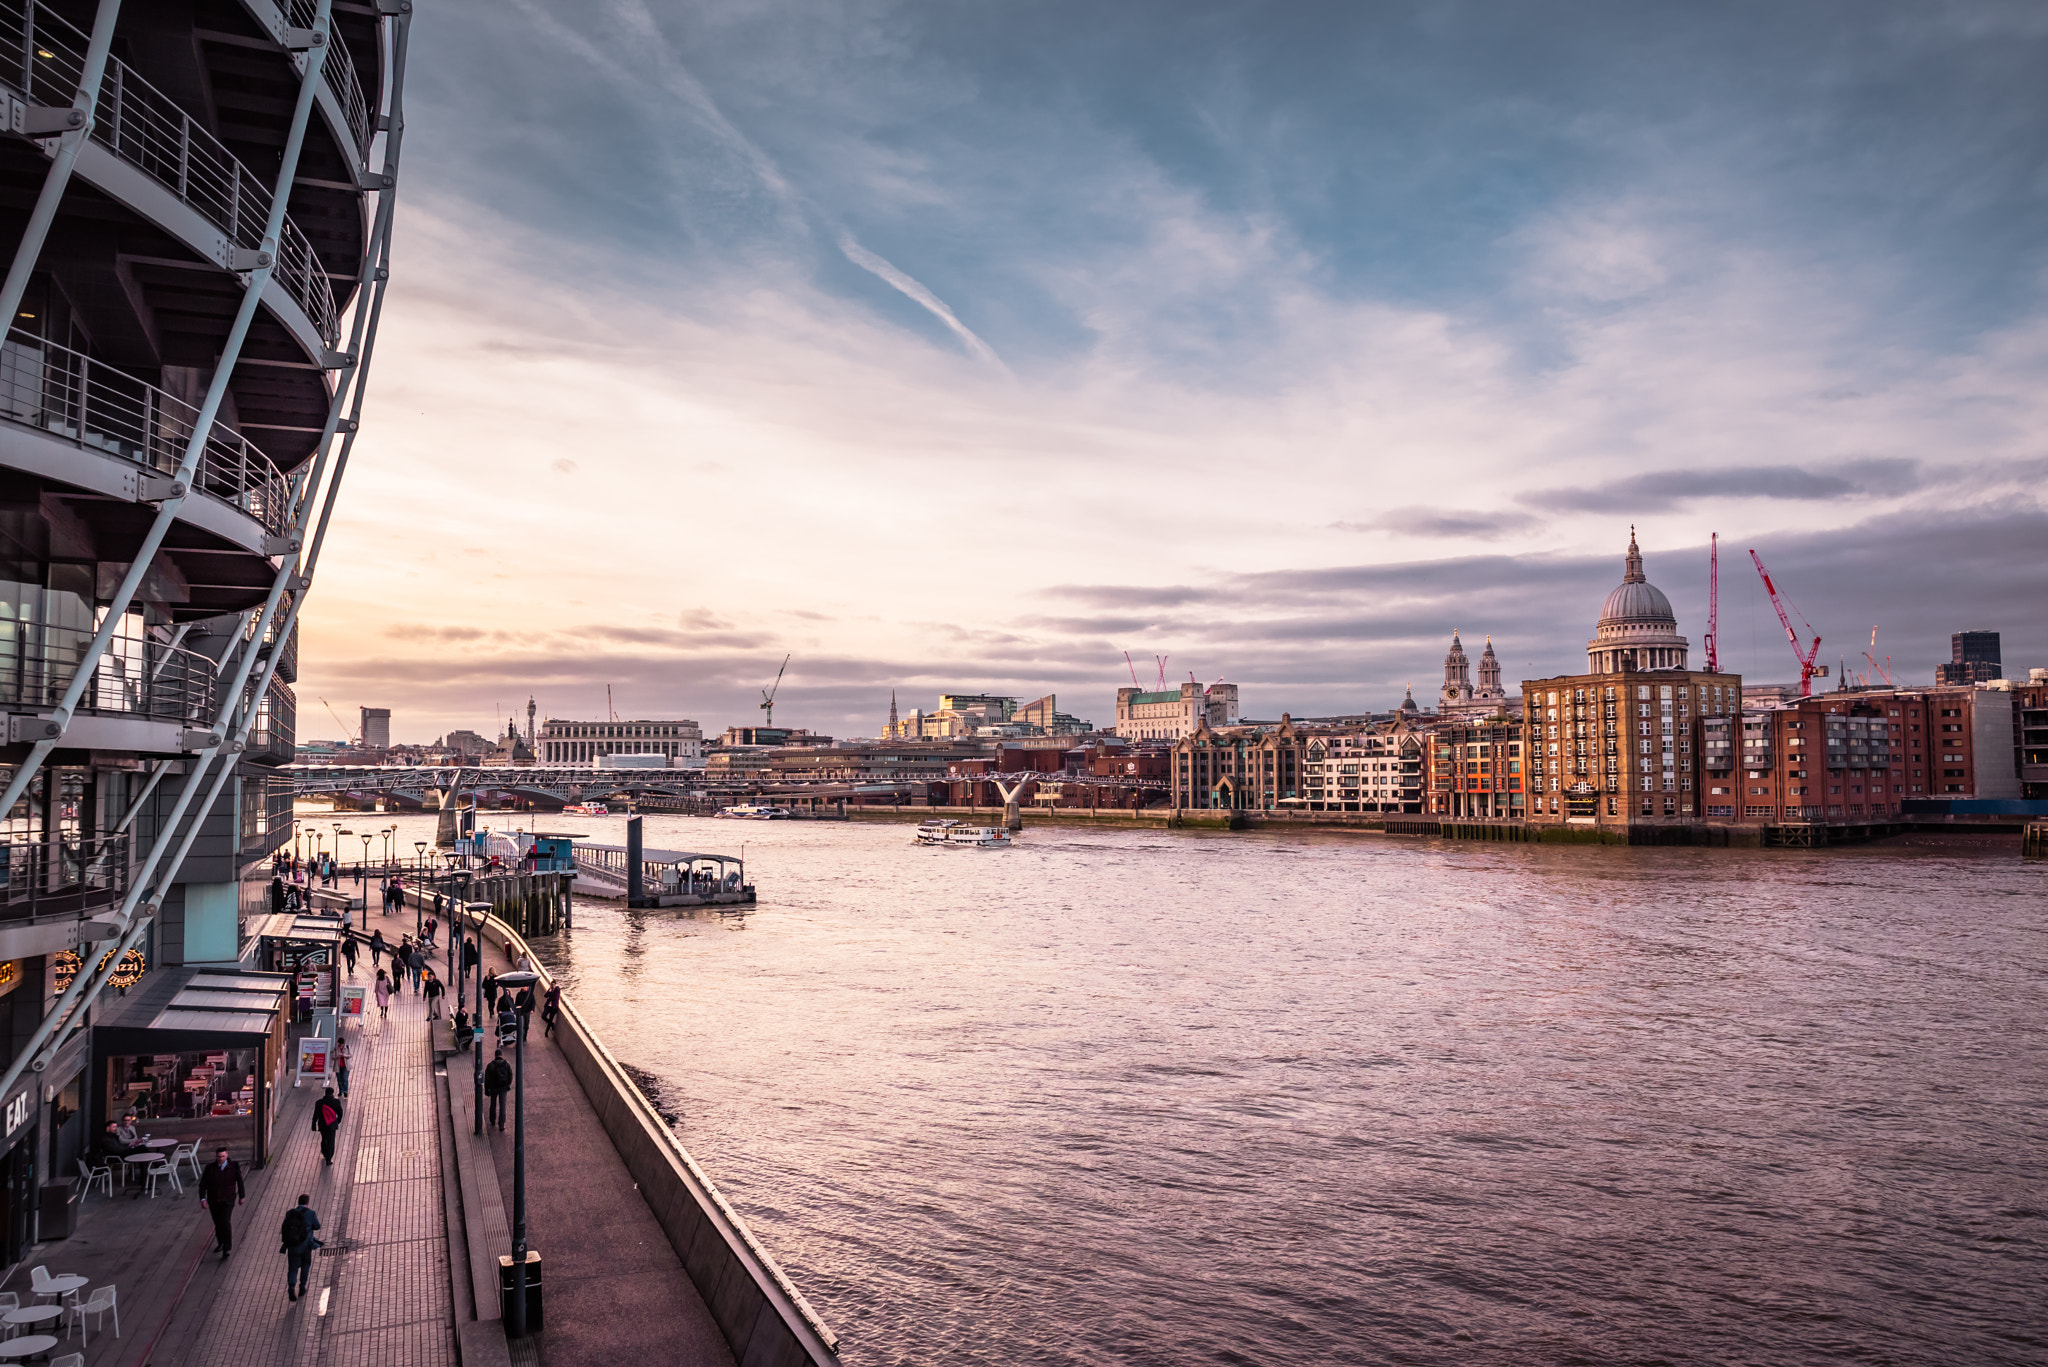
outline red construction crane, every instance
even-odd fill
[[[1165,655],[1155,656],[1157,667],[1157,691],[1165,691],[1166,687],[1165,664],[1170,657]]]
[[[1786,632],[1801,668],[1801,697],[1811,697],[1811,678],[1827,676],[1827,667],[1814,664],[1822,641],[1820,635],[1801,614],[1800,623],[1812,637],[1811,646],[1802,651],[1799,633],[1795,631],[1784,604],[1760,558],[1752,547],[1750,553],[1775,610]]]
[[[1710,546],[1710,588],[1709,613],[1705,641],[1705,655],[1707,672],[1718,673],[1717,634],[1718,610],[1718,533],[1712,535]]]
[[[1134,688],[1141,688],[1135,672],[1135,667],[1127,650],[1123,654],[1126,660],[1127,666],[1130,672]]]
[[[1873,625],[1869,648],[1865,653],[1865,657],[1869,662],[1873,671],[1881,678],[1886,686],[1892,686],[1893,682],[1888,669],[1891,657],[1887,656],[1883,665],[1879,665],[1874,654],[1878,629],[1877,625]]]

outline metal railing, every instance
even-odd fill
[[[367,157],[370,149],[370,122],[367,104],[350,51],[337,33],[331,35],[322,70],[322,76],[336,96],[355,141],[358,157]],[[295,27],[311,28],[317,16],[316,0],[291,0],[288,12],[288,22]]]
[[[247,739],[244,758],[254,762],[279,766],[291,763],[295,755],[296,703],[294,691],[280,681],[274,681],[258,704],[256,720]]]
[[[109,60],[95,116],[92,139],[151,178],[244,249],[258,249],[272,204],[272,190],[177,104],[116,58]],[[0,0],[0,82],[12,83],[30,105],[69,107],[80,85],[87,36],[40,0]],[[303,233],[286,218],[273,275],[309,317],[325,344],[331,347],[338,336],[338,311],[326,271]]]
[[[198,419],[198,409],[163,390],[81,353],[13,328],[0,352],[0,418],[53,434],[83,448],[109,453],[160,474],[176,472]],[[209,433],[195,477],[195,488],[248,514],[274,535],[283,532],[289,513],[289,485],[265,453],[218,419]]]
[[[129,889],[129,835],[77,841],[60,833],[48,839],[26,841],[11,837],[0,842],[0,918],[11,920],[89,912],[116,902]]]
[[[211,724],[217,666],[207,656],[145,636],[115,634],[97,662],[79,704],[79,712],[121,714],[186,724]],[[53,706],[70,683],[94,635],[94,629],[16,620],[0,622],[0,705],[38,709]]]

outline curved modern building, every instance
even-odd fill
[[[0,0],[0,236],[10,260],[0,303],[10,321],[0,356],[0,701],[6,708],[0,843],[0,1263],[14,1260],[32,1235],[37,1182],[66,1174],[85,1137],[118,1108],[163,1107],[264,1157],[267,1080],[257,981],[239,1014],[186,989],[199,972],[235,975],[255,916],[269,913],[267,858],[291,837],[290,783],[274,771],[293,756],[296,617],[317,565],[317,531],[352,443],[387,265],[409,0]]]

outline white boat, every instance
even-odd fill
[[[791,814],[789,809],[769,805],[748,803],[720,809],[717,816],[741,819],[766,820],[789,819]]]
[[[562,809],[565,814],[596,817],[602,817],[610,815],[607,805],[603,803],[576,803],[567,805]]]
[[[914,834],[915,842],[920,845],[958,847],[981,847],[1008,846],[1011,842],[1010,833],[1001,826],[967,826],[955,819],[921,821]]]

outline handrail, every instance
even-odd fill
[[[359,157],[367,157],[370,151],[370,123],[366,101],[349,48],[337,35],[332,36],[321,74],[335,95],[356,142]],[[317,13],[317,0],[290,0],[289,21],[294,27],[311,28]]]
[[[79,841],[57,833],[53,839],[12,834],[0,837],[0,917],[11,920],[68,912],[83,913],[127,891],[130,876],[129,838],[126,834]]]
[[[18,328],[8,330],[6,347],[0,350],[0,419],[19,423],[166,475],[177,470],[199,416],[197,408],[157,387],[73,349],[54,344]],[[250,515],[272,534],[282,534],[289,514],[289,484],[268,456],[232,428],[216,420],[210,431],[196,476],[197,489]]]
[[[110,59],[94,119],[92,140],[155,181],[221,231],[235,245],[252,251],[260,247],[272,199],[271,189],[181,107],[118,59]],[[29,105],[70,106],[81,81],[85,35],[42,0],[0,0],[0,81],[15,84]],[[339,336],[339,314],[326,271],[304,234],[287,218],[279,241],[274,276],[303,310],[330,348]]]
[[[217,667],[208,656],[147,637],[116,634],[98,660],[77,709],[81,712],[122,714],[179,723],[204,725],[211,720]],[[27,620],[0,621],[0,705],[31,708],[52,707],[68,685],[95,633],[92,627],[59,625]]]

